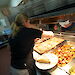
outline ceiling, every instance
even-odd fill
[[[56,9],[54,9],[55,7],[53,8],[53,10],[51,10],[53,6],[51,6],[51,5],[54,5],[52,3],[55,3],[56,2],[56,0],[54,0],[55,2],[53,2],[53,0],[52,0],[52,3],[47,1],[51,1],[51,0],[44,0],[45,2],[42,3],[46,4],[45,9],[47,6],[48,10],[47,10],[47,15],[44,14],[44,15],[41,14],[41,15],[37,13],[38,14],[38,16],[36,16],[34,15],[34,18],[31,19],[32,20],[32,23],[39,23],[39,21],[41,21],[41,23],[43,23],[43,24],[55,24],[58,23],[58,20],[61,20],[62,19],[62,20],[66,20],[68,19],[73,22],[75,21],[75,0],[68,0],[69,2],[68,3],[72,5],[66,5],[66,6],[63,6],[63,10],[61,10],[60,11],[58,9],[61,9],[61,8],[58,8],[57,10]],[[3,8],[3,7],[15,7],[21,4],[24,4],[27,3],[29,0],[0,0],[0,8]],[[40,13],[43,11],[42,9],[43,9],[42,6],[44,6],[41,4],[41,6],[40,5],[38,6],[39,3],[38,2],[34,3],[34,5],[31,6],[35,8],[32,9],[33,10],[32,13],[35,13],[33,11],[37,12],[37,11],[42,10],[42,11],[40,11]],[[66,1],[64,0],[63,2],[60,1],[60,2],[59,1],[57,2],[57,6],[61,6],[62,7],[61,5],[58,5],[58,3],[63,5],[63,2]],[[28,8],[26,11],[29,11],[27,13],[29,12],[29,14],[31,14],[30,10],[31,8]],[[39,15],[40,15],[40,17],[42,17],[42,18],[39,18]],[[40,3],[42,2],[42,0],[40,0],[41,2]],[[64,8],[64,7],[67,7],[67,8]],[[36,9],[36,10],[33,10],[33,9]],[[65,2],[64,4],[67,3]],[[49,5],[48,7],[47,5]],[[49,6],[51,6],[51,8]],[[39,7],[41,7],[40,9]],[[74,7],[73,9],[72,7]],[[50,14],[48,15],[48,13]],[[72,15],[71,13],[73,13]],[[58,15],[57,17],[56,15]],[[37,8],[36,5],[37,5]],[[30,9],[28,10],[28,9]],[[48,11],[48,10],[50,10]],[[62,14],[64,14],[62,15]],[[47,2],[47,3],[46,3]],[[37,3],[37,4],[36,3]],[[71,4],[72,3],[72,4]],[[49,5],[50,4],[50,5]],[[28,6],[29,6],[29,5]],[[74,5],[74,6],[73,6]],[[71,6],[72,6],[72,7]],[[70,8],[71,8],[71,9]],[[46,11],[46,10],[45,10]],[[44,13],[44,12],[43,12]],[[45,17],[44,17],[45,16]],[[49,17],[50,16],[50,17]],[[44,18],[43,17],[44,17]]]
[[[15,7],[19,5],[21,3],[25,3],[29,0],[0,0],[0,8],[11,7]]]

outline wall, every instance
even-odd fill
[[[2,14],[1,10],[0,13],[0,35],[2,35],[4,30],[10,28],[10,24],[8,18]]]

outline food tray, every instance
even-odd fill
[[[59,67],[63,67],[64,66],[70,62],[71,62],[72,59],[75,58],[75,42],[69,41],[66,40],[66,41],[60,44],[50,51],[52,53],[53,53],[58,56],[58,65]]]
[[[47,40],[41,43],[37,44],[35,44],[33,49],[37,52],[41,54],[42,54],[49,51],[51,49],[55,47],[57,47],[55,46],[63,42],[65,40],[60,38],[54,37],[52,38]]]

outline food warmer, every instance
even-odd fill
[[[75,72],[72,72],[71,68],[72,69],[72,67],[74,66],[74,71],[75,71],[75,66],[74,65],[75,65],[75,33],[61,32],[60,33],[55,33],[55,36],[58,37],[62,38],[66,40],[66,42],[71,42],[72,45],[73,45],[74,49],[73,49],[74,51],[73,52],[74,52],[74,57],[72,59],[70,59],[70,62],[63,66],[60,67],[60,66],[55,66],[53,69],[47,71],[53,75],[60,75],[61,74],[61,75],[75,75]],[[62,57],[64,57],[64,59],[65,59],[64,55]],[[64,45],[67,43],[64,43]],[[69,54],[70,57],[72,54],[71,55]],[[70,52],[71,53],[71,52]],[[67,53],[68,54],[68,53]],[[68,58],[69,58],[69,57]],[[70,71],[71,71],[71,72]]]
[[[59,74],[64,75],[73,75],[71,74],[71,69],[75,64],[75,33],[62,32],[58,33],[54,33],[55,35],[55,37],[59,38],[64,39],[64,41],[57,45],[49,51],[52,53],[53,53],[58,56],[58,63],[54,66],[47,70],[47,72],[51,74],[52,75],[61,75]],[[74,73],[74,75],[75,75],[75,74],[73,71],[72,73]],[[47,40],[48,40],[48,39],[47,38]],[[59,39],[58,38],[58,40],[59,40]]]

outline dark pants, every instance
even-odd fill
[[[36,72],[37,70],[40,74],[41,75],[52,75],[48,73],[47,70],[43,70],[39,69],[36,67]]]
[[[26,62],[29,73],[29,75],[36,75],[36,71],[34,62],[35,62],[32,55],[32,51],[31,53],[30,51],[27,57]]]

